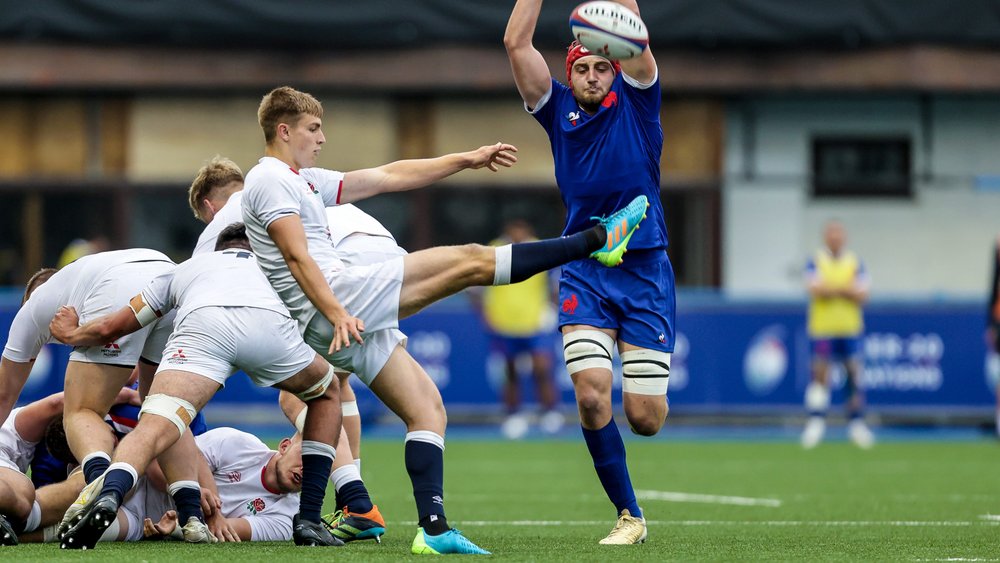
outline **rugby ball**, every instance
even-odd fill
[[[648,45],[648,33],[645,25],[638,15],[618,3],[604,0],[584,2],[573,10],[569,20],[571,31],[578,41],[590,51],[607,57],[613,60],[624,60],[633,58],[641,54]]]

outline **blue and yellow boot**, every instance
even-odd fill
[[[646,218],[646,209],[650,206],[646,196],[642,195],[632,200],[628,205],[607,217],[591,217],[605,227],[607,234],[607,242],[603,248],[592,253],[591,257],[608,267],[613,267],[622,263],[624,254],[627,250],[628,243],[635,230],[639,228],[639,223]]]
[[[469,540],[458,530],[453,528],[442,534],[434,536],[426,534],[423,528],[419,528],[411,546],[411,553],[421,555],[464,554],[491,555],[489,551],[484,550]]]

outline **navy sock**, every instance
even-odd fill
[[[641,517],[641,511],[637,504],[626,463],[626,452],[620,433],[613,419],[605,427],[599,430],[590,430],[582,428],[584,437],[594,463],[597,474],[609,498],[615,506],[619,515],[623,509],[628,509],[632,516]]]
[[[363,481],[357,480],[342,485],[340,490],[337,492],[338,506],[342,507],[346,506],[351,513],[362,514],[369,512],[373,509],[373,504]]]
[[[322,506],[324,501],[327,481],[330,475],[333,459],[327,455],[303,453],[302,458],[303,467],[302,488],[300,498],[300,518],[315,523],[320,523]]]
[[[103,488],[100,494],[110,493],[114,494],[119,505],[121,504],[125,495],[131,490],[135,483],[134,477],[127,470],[115,468],[109,471],[105,479]],[[200,497],[199,499],[199,510],[200,508]]]
[[[91,483],[107,470],[111,463],[109,459],[102,457],[93,457],[84,462],[84,472],[85,480],[87,484]]]
[[[607,233],[602,225],[595,226],[579,233],[563,237],[532,242],[513,244],[511,248],[510,283],[515,283],[526,280],[534,275],[575,260],[586,258],[595,251],[603,247],[607,239]]]
[[[435,444],[418,440],[412,439],[405,442],[405,466],[411,480],[420,524],[429,534],[436,535],[448,530],[443,505],[443,449]]]
[[[189,487],[182,487],[171,493],[177,512],[180,525],[186,524],[190,517],[196,517],[203,521],[205,520],[201,507],[201,494],[200,489],[196,489]]]

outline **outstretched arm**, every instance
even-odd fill
[[[19,411],[14,421],[15,429],[22,439],[29,442],[40,442],[44,437],[46,428],[55,417],[63,412],[63,393],[59,392],[29,404]]]
[[[646,84],[651,83],[657,76],[657,69],[655,60],[648,46],[640,56],[625,60],[620,61],[621,66],[624,73],[641,83]],[[641,17],[638,6],[637,0],[614,0],[614,1],[631,10]]]
[[[424,187],[463,170],[486,168],[495,172],[500,166],[510,167],[518,160],[513,153],[518,150],[512,145],[499,142],[470,151],[449,154],[435,158],[400,160],[374,168],[364,169],[345,173],[341,195],[340,203],[349,203],[362,200],[380,193],[404,191]]]
[[[114,313],[98,318],[83,325],[79,325],[79,317],[75,308],[68,306],[62,306],[57,312],[50,323],[49,328],[52,336],[63,343],[75,346],[96,346],[108,343],[139,330],[142,326],[131,306],[127,306]]]
[[[504,38],[504,44],[510,60],[516,85],[522,98],[529,108],[534,108],[551,87],[551,75],[543,56],[533,45],[532,41],[543,0],[518,0],[509,19]]]
[[[308,252],[308,244],[300,216],[292,214],[274,220],[267,228],[268,234],[280,251],[292,275],[310,301],[334,328],[334,336],[329,349],[330,353],[338,351],[344,346],[349,346],[352,337],[360,343],[364,342],[359,332],[365,330],[363,321],[350,315],[335,296],[318,265]]]

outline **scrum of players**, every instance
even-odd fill
[[[413,487],[419,525],[410,550],[416,554],[489,554],[448,524],[443,501],[443,456],[446,415],[439,391],[418,363],[408,354],[397,321],[470,286],[512,284],[557,266],[590,258],[606,267],[616,267],[650,204],[643,194],[606,211],[603,218],[556,239],[494,247],[471,244],[405,253],[381,223],[350,204],[381,193],[418,189],[466,169],[496,170],[516,164],[516,146],[501,142],[434,158],[406,160],[344,173],[314,166],[325,139],[320,102],[307,93],[281,86],[264,96],[257,114],[266,144],[264,156],[245,176],[233,162],[217,157],[200,169],[188,192],[191,210],[206,225],[191,258],[179,264],[155,249],[117,250],[86,256],[61,269],[43,269],[29,280],[0,361],[0,506],[0,545],[32,541],[58,542],[63,549],[93,549],[98,542],[169,538],[193,543],[292,540],[299,546],[333,546],[382,537],[387,525],[360,475],[360,418],[347,379],[353,372],[406,424],[405,465]],[[272,450],[255,437],[230,427],[205,430],[199,411],[238,369],[256,384],[281,389],[280,406],[296,431]],[[62,393],[13,409],[41,346],[51,342],[73,345]],[[321,516],[328,481],[334,483],[337,513]],[[520,1],[537,14],[541,1]]]

